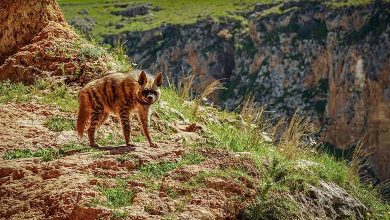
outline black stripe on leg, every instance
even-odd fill
[[[96,126],[99,122],[99,118],[100,120],[101,113],[92,113],[91,120],[91,127],[94,126]]]
[[[116,99],[117,94],[116,93],[116,82],[114,82],[116,81],[112,82],[111,86],[112,94],[111,99],[111,103],[114,103]]]

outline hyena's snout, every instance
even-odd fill
[[[153,94],[149,94],[147,97],[148,101],[152,103],[156,100],[156,96]]]

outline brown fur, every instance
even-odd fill
[[[120,118],[126,143],[126,145],[130,145],[131,140],[130,135],[131,129],[129,119],[129,114],[133,111],[137,112],[139,121],[141,125],[141,129],[149,142],[150,146],[155,146],[149,132],[149,128],[150,106],[158,100],[160,96],[160,92],[159,88],[162,83],[162,73],[158,74],[155,79],[148,75],[143,71],[139,71],[135,70],[129,74],[117,73],[111,74],[96,80],[90,82],[79,92],[79,111],[77,123],[77,128],[78,134],[82,137],[88,121],[89,121],[89,126],[87,130],[88,135],[91,146],[97,146],[95,142],[95,132],[98,127],[104,123],[110,114],[114,114]]]

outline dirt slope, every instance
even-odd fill
[[[137,147],[133,149],[126,147],[103,147],[94,152],[75,152],[53,161],[45,162],[40,158],[31,158],[0,161],[0,218],[7,219],[43,218],[48,219],[80,219],[113,218],[109,208],[99,205],[88,207],[93,198],[102,196],[99,192],[99,186],[115,186],[117,178],[127,179],[139,172],[140,167],[145,164],[179,161],[188,152],[188,148],[184,148],[179,142],[177,137],[200,137],[195,132],[185,132],[186,134],[173,135],[171,140],[159,141],[159,148],[149,148],[146,143],[136,143]],[[127,189],[134,192],[131,205],[120,209],[127,212],[130,219],[158,219],[168,216],[189,219],[209,219],[235,217],[246,202],[255,196],[254,180],[247,179],[235,180],[223,177],[207,177],[204,181],[205,187],[190,189],[181,189],[182,184],[202,172],[210,172],[216,169],[241,166],[252,172],[253,177],[257,177],[257,172],[253,164],[244,156],[231,154],[220,150],[203,149],[198,152],[206,158],[200,164],[186,165],[167,173],[163,178],[154,180],[153,184],[156,188],[150,187],[147,179],[128,180]],[[11,104],[1,106],[0,112],[4,117],[0,121],[2,131],[7,131],[12,133],[0,133],[1,144],[0,155],[11,149],[37,149],[37,147],[55,147],[61,144],[61,136],[67,135],[67,142],[77,139],[74,131],[58,132],[49,131],[44,125],[44,118],[52,114],[58,114],[57,110],[49,107],[30,103],[21,105]],[[111,120],[104,126],[103,130],[114,128],[116,133],[120,133],[120,126]],[[130,159],[123,161],[117,159],[126,153]],[[154,127],[154,137],[158,136],[158,128]],[[172,191],[178,191],[176,196],[168,196]]]

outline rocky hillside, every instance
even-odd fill
[[[169,74],[173,81],[177,84],[192,70],[196,71],[202,80],[217,79],[224,81],[228,89],[213,99],[222,106],[232,109],[238,106],[247,94],[252,94],[260,105],[267,105],[268,109],[290,117],[295,110],[308,115],[322,124],[321,139],[342,150],[355,145],[358,139],[367,133],[371,150],[372,171],[377,179],[384,180],[389,178],[390,152],[390,99],[389,92],[390,42],[389,38],[390,26],[390,2],[383,1],[305,1],[278,3],[259,3],[255,5],[249,1],[240,8],[231,7],[233,11],[223,14],[214,8],[214,4],[209,3],[212,13],[205,9],[211,16],[207,17],[200,13],[196,22],[186,24],[167,18],[160,24],[156,24],[156,20],[166,8],[153,0],[152,4],[144,5],[120,4],[114,5],[112,10],[137,11],[142,6],[148,8],[140,14],[125,15],[112,13],[113,16],[119,16],[123,22],[141,21],[158,27],[148,26],[148,30],[136,31],[136,27],[130,26],[128,31],[119,29],[113,34],[98,32],[105,43],[114,45],[117,40],[124,42],[129,55],[139,66],[153,70],[161,70]]]
[[[155,105],[151,120],[152,135],[158,144],[157,148],[148,147],[136,121],[132,117],[132,135],[135,147],[124,147],[118,118],[112,117],[99,129],[97,140],[101,147],[93,148],[88,146],[85,139],[79,139],[74,131],[77,109],[77,95],[80,85],[113,71],[129,71],[132,67],[124,61],[123,50],[109,51],[78,36],[65,22],[57,4],[54,0],[35,0],[15,1],[7,0],[1,5],[0,22],[15,18],[14,26],[1,27],[10,35],[0,41],[3,59],[0,65],[0,160],[0,219],[334,219],[390,219],[389,206],[379,198],[379,188],[360,183],[358,175],[359,157],[350,164],[346,161],[336,159],[319,151],[316,143],[307,141],[316,129],[309,119],[296,114],[289,120],[281,121],[279,125],[271,124],[261,108],[248,104],[240,114],[223,111],[214,106],[202,105],[202,96],[196,96],[194,100],[184,95],[185,91],[172,86],[162,88],[162,99]],[[35,14],[27,19],[16,15]],[[34,31],[17,31],[32,26]],[[10,38],[15,39],[26,39],[15,44]]]

